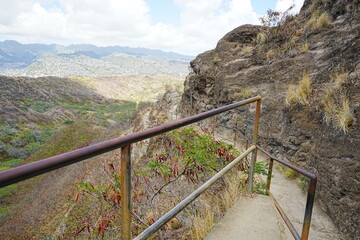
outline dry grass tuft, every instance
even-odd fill
[[[225,176],[224,179],[225,185],[226,183],[226,188],[224,192],[221,197],[224,205],[225,209],[227,209],[231,208],[234,204],[240,197],[243,192],[245,192],[245,185],[244,183],[247,177],[246,173],[241,172],[237,172],[237,174],[233,174],[229,176]]]
[[[322,102],[324,109],[324,118],[325,122],[329,124],[332,120],[334,111],[334,100],[332,94],[332,93],[328,88],[325,93],[324,98]]]
[[[320,31],[326,28],[330,25],[331,18],[329,14],[327,12],[323,12],[320,16],[318,11],[315,11],[312,15],[311,17],[306,23],[304,27],[305,29],[305,31]]]
[[[350,103],[343,89],[348,83],[348,77],[349,73],[342,68],[341,68],[331,75],[332,83],[325,89],[325,93],[323,98],[322,103],[324,110],[324,119],[327,124],[332,124],[336,128],[340,129],[345,133],[347,133],[349,128],[353,123],[354,119],[351,114]]]
[[[320,15],[321,16],[317,19],[316,26],[320,29],[322,29],[328,27],[330,24],[330,15],[326,12],[325,12]]]
[[[316,25],[317,20],[316,19],[315,17],[311,17],[306,23],[305,25],[305,29],[306,31],[310,31],[314,29]]]
[[[309,45],[307,41],[305,42],[304,42],[300,48],[301,53],[305,53],[308,52],[309,48]]]
[[[343,99],[341,107],[337,109],[336,118],[336,127],[340,128],[345,133],[349,132],[348,131],[349,126],[351,126],[353,122],[353,119],[351,115],[351,112],[348,99]]]
[[[340,88],[344,87],[348,82],[348,77],[349,73],[343,69],[340,69],[340,70],[333,74],[331,77],[335,84],[335,87],[339,89]]]
[[[269,60],[273,59],[277,56],[277,52],[275,50],[271,49],[266,52],[266,56],[267,60]]]
[[[310,74],[307,72],[305,72],[299,84],[298,89],[299,100],[301,104],[308,104],[308,99],[311,93],[311,89]]]
[[[327,124],[331,124],[332,123],[334,127],[339,129],[346,133],[348,132],[348,128],[353,124],[354,120],[354,119],[351,114],[350,104],[348,99],[341,93],[332,92],[331,90],[327,89],[322,102],[324,109],[324,119]],[[337,97],[341,99],[342,99],[340,104],[339,101],[336,101]],[[340,94],[340,96],[335,96],[335,94]]]
[[[219,63],[221,60],[218,56],[215,56],[212,61],[215,65]]]
[[[255,47],[249,46],[244,47],[241,51],[241,54],[244,55],[246,55],[252,52],[254,48]]]
[[[246,189],[246,185],[245,182],[248,176],[244,172],[233,169],[228,173],[224,176],[223,180],[225,188],[219,192],[210,196],[206,197],[202,200],[202,207],[197,209],[196,214],[190,214],[193,223],[192,228],[190,232],[191,236],[191,239],[201,240],[205,238],[215,224],[219,220],[219,216],[223,215],[226,210],[232,207],[235,202],[239,199]]]
[[[197,240],[201,240],[205,238],[215,224],[216,223],[215,216],[215,212],[213,208],[212,208],[208,205],[206,205],[203,209],[199,209],[192,217],[193,224],[191,232],[191,238]],[[206,200],[206,202],[210,201],[211,200]]]
[[[279,170],[286,178],[293,179],[297,178],[299,175],[299,173],[294,170],[287,167],[283,165],[277,165],[277,167]]]
[[[288,105],[289,106],[297,103],[297,86],[292,85],[291,84],[288,88],[286,96],[286,105]]]
[[[299,103],[300,104],[304,105],[309,104],[308,99],[311,93],[311,87],[310,74],[307,72],[305,72],[302,77],[298,85],[294,86],[294,85],[289,86],[286,97],[286,105],[290,106],[291,105]]]
[[[240,90],[239,94],[241,97],[241,99],[246,99],[251,97],[252,95],[251,91],[247,88],[244,88]]]
[[[261,44],[265,43],[268,39],[268,37],[265,33],[259,32],[261,33],[258,33],[255,39],[256,44]]]

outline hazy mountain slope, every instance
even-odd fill
[[[143,103],[106,98],[81,82],[63,78],[47,77],[40,78],[12,77],[0,76],[0,172],[26,162],[32,162],[56,155],[88,145],[107,132],[106,137],[117,136],[121,130],[129,125],[136,111],[142,107]],[[42,226],[48,223],[56,213],[61,212],[67,198],[65,196],[75,184],[77,176],[83,175],[87,168],[89,162],[50,173],[44,176],[0,189],[0,239],[29,239],[30,233],[34,229],[34,225]]]
[[[98,125],[104,127],[108,127],[112,125],[125,126],[129,124],[129,119],[136,110],[142,104],[141,99],[136,102],[129,102],[118,96],[116,100],[103,96],[95,90],[78,81],[67,79],[48,77],[44,78],[8,77],[0,76],[0,167],[8,168],[17,164],[39,149],[50,139],[52,135],[68,125],[80,119],[86,118],[91,120],[94,125]],[[14,164],[10,162],[14,160]]]
[[[188,64],[192,57],[170,52],[143,48],[133,48],[116,46],[108,47],[98,47],[86,44],[65,46],[58,45],[32,44],[22,44],[15,41],[8,41],[0,42],[0,74],[15,76],[29,76],[33,77],[46,76],[57,76],[61,77],[68,76],[103,76],[126,75],[159,75],[163,74],[174,75],[186,75],[188,72]]]
[[[61,104],[91,101],[95,103],[102,103],[106,101],[104,97],[96,93],[91,89],[77,82],[71,80],[51,77],[41,78],[11,77],[0,76],[0,114],[1,119],[11,118],[15,118],[19,120],[30,121],[43,120],[48,118],[43,113],[50,109],[57,104]],[[41,109],[36,109],[36,104],[42,104],[47,107]]]
[[[130,76],[124,76],[102,77],[90,78],[92,77],[71,77],[72,80],[78,81],[87,86],[91,88],[99,94],[108,98],[126,100],[135,101],[154,102],[160,96],[164,93],[166,89],[171,88],[177,88],[178,90],[182,90],[184,81],[183,77],[171,76],[164,75],[162,76],[139,76],[134,75]]]

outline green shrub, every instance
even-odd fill
[[[173,161],[178,162],[179,172],[183,171],[180,169],[187,169],[192,171],[193,173],[200,174],[200,172],[212,172],[217,169],[218,170],[222,168],[226,164],[234,159],[239,154],[237,150],[227,143],[216,141],[211,135],[203,134],[198,134],[193,128],[186,128],[181,130],[176,130],[168,134],[167,134],[169,141],[173,142],[174,146],[179,146],[179,149],[172,147],[166,152],[159,154],[147,165],[149,170],[158,172],[163,176],[165,181],[167,181],[173,173],[171,163],[170,161],[164,161],[164,158],[169,154],[173,155]],[[195,181],[195,175],[187,175],[191,181]]]
[[[153,144],[157,146],[155,152],[151,153],[151,160],[147,162],[141,161],[134,168],[134,184],[132,190],[132,201],[133,211],[138,215],[133,219],[134,223],[132,230],[133,235],[137,235],[146,228],[147,224],[152,224],[156,218],[175,205],[177,200],[181,199],[191,189],[197,187],[197,183],[203,182],[225,165],[232,161],[239,153],[231,145],[215,140],[213,136],[201,134],[190,128],[176,130],[155,138]],[[78,203],[67,219],[67,232],[68,236],[85,237],[91,235],[95,238],[119,239],[120,219],[120,179],[118,157],[117,153],[112,162],[106,161],[105,171],[107,183],[95,184],[88,182],[79,182],[75,199]],[[205,236],[205,232],[214,221],[214,207],[221,198],[215,199],[214,195],[222,190],[222,196],[230,202],[235,195],[239,195],[244,186],[245,179],[241,179],[238,175],[231,175],[231,170],[224,178],[215,185],[214,191],[207,191],[211,198],[208,202],[213,215],[209,216],[204,215],[203,209],[189,207],[186,213],[187,217],[192,220],[191,235],[194,239]],[[175,195],[168,191],[169,186],[184,185],[179,192]],[[165,231],[169,231],[183,227],[181,224],[168,223]],[[99,222],[103,218],[110,227],[99,230]],[[204,226],[198,222],[199,218],[211,223]],[[220,209],[216,211],[217,215],[221,215]],[[206,203],[199,198],[202,206]],[[165,199],[155,199],[165,196]],[[182,235],[188,228],[183,229]],[[176,236],[172,239],[181,239]],[[88,218],[87,222],[81,221]],[[231,189],[231,193],[225,192]],[[139,221],[145,224],[137,224]],[[206,196],[205,192],[202,197]],[[195,217],[192,215],[196,212]]]
[[[25,146],[25,149],[29,154],[33,154],[34,153],[43,146],[43,143],[39,142],[34,142],[30,143]]]
[[[83,115],[91,115],[97,120],[99,124],[104,125],[109,125],[111,121],[117,123],[121,123],[126,122],[132,119],[140,106],[141,108],[145,103],[140,101],[140,104],[136,104],[136,102],[123,102],[125,103],[111,104],[86,104],[82,105],[78,104],[70,104],[63,107],[70,110],[71,110]],[[70,124],[70,122],[67,123]]]
[[[14,127],[7,124],[6,125],[0,126],[0,137],[2,137],[4,139],[10,138],[16,134],[17,133],[17,129]]]
[[[29,106],[31,109],[40,113],[43,113],[49,110],[55,106],[54,104],[46,103],[38,101],[37,101],[33,103]]]
[[[52,136],[41,148],[41,149],[31,156],[30,159],[32,161],[38,160],[60,154],[69,151],[74,150],[79,147],[83,146],[87,144],[92,140],[102,134],[101,130],[94,131],[93,126],[90,120],[80,119],[73,124],[69,125],[65,125],[63,129],[55,135]]]
[[[6,150],[6,144],[0,141],[0,153],[7,151]]]
[[[9,169],[10,168],[15,167],[20,164],[23,160],[24,159],[9,159],[9,160],[1,162],[0,164],[0,168],[1,168],[5,170]]]
[[[75,122],[72,120],[65,120],[63,123],[63,124],[68,125],[68,124],[72,124]]]
[[[301,190],[306,191],[308,190],[309,184],[309,178],[304,176],[300,176],[299,179],[298,186],[299,186]]]
[[[23,159],[27,158],[28,156],[29,155],[27,151],[23,149],[13,148],[15,147],[9,147],[6,151],[8,155],[12,158]]]

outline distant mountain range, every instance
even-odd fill
[[[186,75],[188,71],[189,62],[195,57],[183,55],[176,53],[144,48],[136,48],[116,46],[102,47],[86,44],[71,45],[67,46],[53,44],[49,45],[43,44],[22,44],[16,41],[10,40],[0,42],[0,75],[40,77],[38,76],[57,76],[61,77],[68,76],[90,76],[94,77],[101,76],[130,75]]]

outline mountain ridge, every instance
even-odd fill
[[[55,44],[23,44],[13,40],[6,40],[0,43],[0,74],[12,76],[20,76],[39,77],[52,75],[60,77],[75,76],[103,76],[126,75],[132,74],[141,75],[155,75],[168,74],[177,76],[181,75],[185,76],[188,72],[188,64],[194,57],[171,52],[166,52],[161,50],[144,48],[137,48],[117,46],[98,47],[90,44],[74,44],[66,46]],[[107,57],[121,53],[123,60],[119,62],[106,61]],[[83,56],[83,58],[77,59],[72,64],[74,68],[65,65],[61,63]],[[95,66],[101,66],[101,68],[108,68],[106,72],[98,71],[91,71]],[[83,64],[89,71],[73,71],[76,67],[81,68]],[[37,67],[39,62],[45,62],[47,66]],[[58,58],[55,62],[51,62],[51,56]],[[132,62],[133,66],[125,66],[128,61]],[[130,71],[133,67],[136,71]],[[61,72],[58,72],[59,68],[61,68]],[[154,62],[160,62],[160,65]],[[142,69],[145,64],[145,70]],[[105,59],[105,62],[101,61]]]

